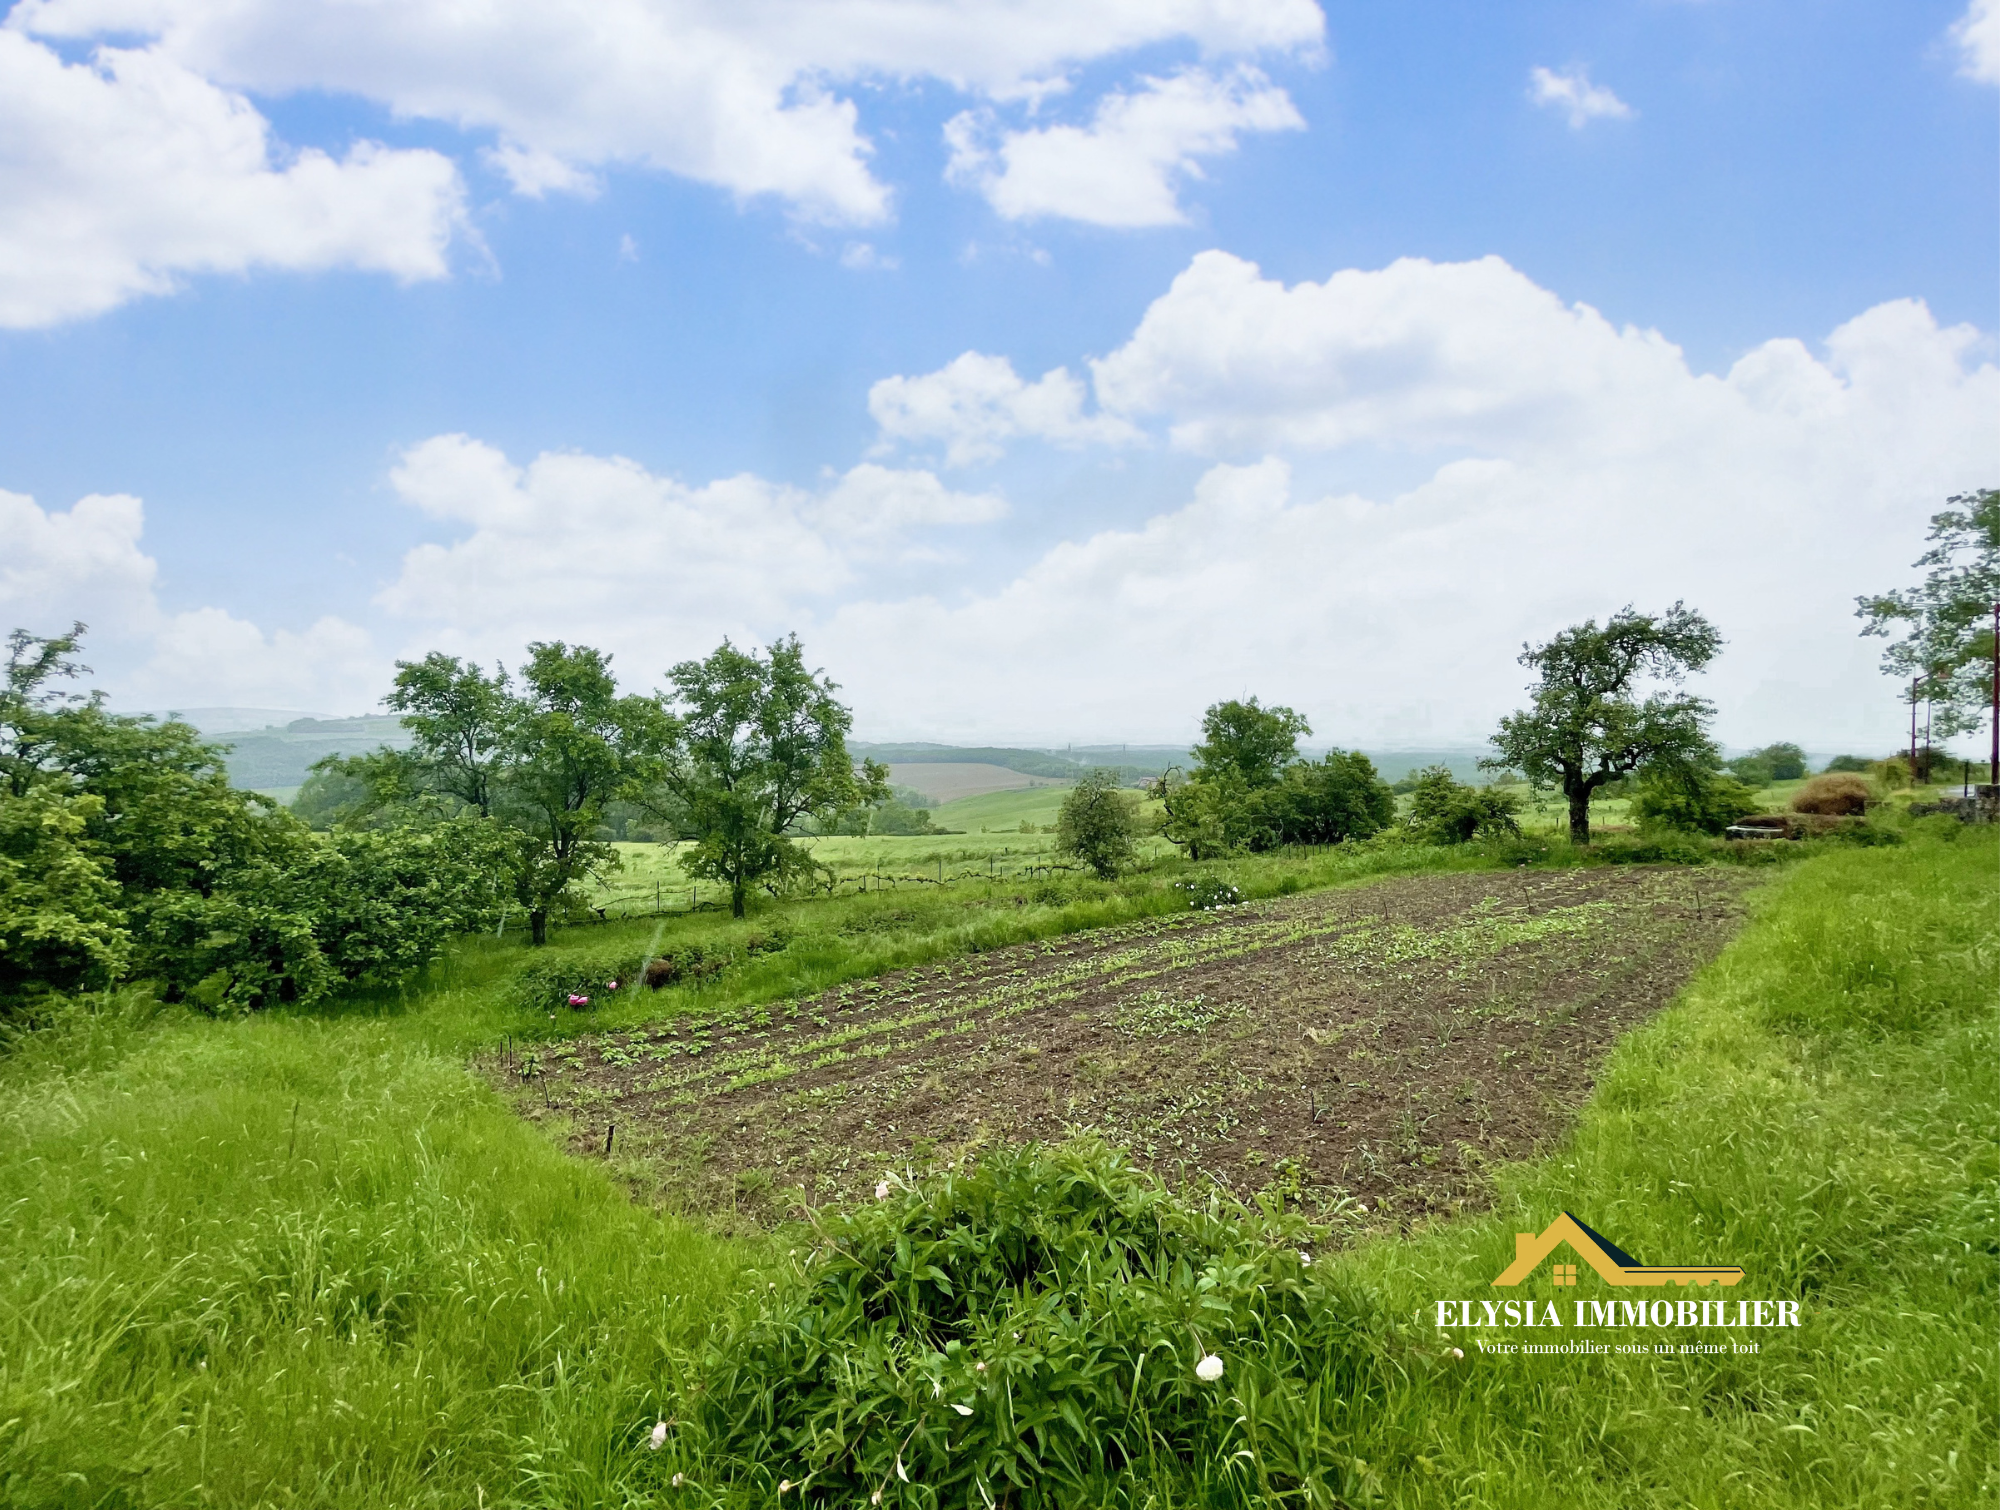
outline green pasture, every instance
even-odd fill
[[[468,1073],[468,1057],[522,1031],[543,1035],[819,988],[832,980],[1167,907],[1175,861],[1114,887],[1065,878],[963,883],[760,907],[743,925],[715,913],[562,931],[557,949],[605,948],[789,926],[793,942],[709,987],[630,996],[558,1024],[522,1021],[505,985],[527,953],[513,938],[469,940],[409,990],[359,996],[330,1011],[217,1021],[153,1004],[140,991],[74,1005],[0,1054],[0,1504],[24,1507],[572,1507],[770,1503],[769,1465],[646,1450],[656,1420],[680,1431],[711,1330],[790,1273],[797,1236],[726,1236],[630,1201],[615,1163],[575,1161]],[[1321,1261],[1329,1284],[1367,1298],[1382,1353],[1366,1390],[1320,1388],[1315,1440],[1329,1442],[1370,1503],[1407,1507],[1968,1506],[1995,1502],[1996,1105],[1992,1094],[1999,855],[1993,835],[1936,822],[1903,845],[1874,849],[1789,846],[1744,935],[1669,1010],[1618,1048],[1572,1138],[1540,1161],[1496,1169],[1493,1213],[1404,1234],[1383,1231]],[[1807,1324],[1761,1335],[1755,1357],[1499,1358],[1432,1315],[1437,1298],[1486,1296],[1518,1230],[1539,1229],[1567,1208],[1648,1261],[1736,1262],[1761,1296],[1798,1299]],[[1220,867],[1255,894],[1365,881],[1371,874],[1495,862],[1475,852],[1359,846]],[[1247,1470],[1167,1459],[1142,1479],[1096,1482],[1077,1504],[1277,1503]],[[975,834],[915,842],[980,855]],[[885,1503],[922,1503],[892,1481]]]

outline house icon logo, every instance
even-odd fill
[[[1727,1266],[1647,1266],[1565,1211],[1541,1234],[1517,1233],[1515,1260],[1491,1283],[1497,1287],[1514,1287],[1527,1277],[1564,1243],[1610,1286],[1711,1285],[1734,1286],[1745,1276],[1742,1268]],[[1558,1287],[1577,1285],[1578,1269],[1576,1263],[1560,1262],[1554,1265],[1553,1282]]]

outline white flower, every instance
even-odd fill
[[[1465,1356],[1462,1350],[1456,1347],[1452,1347],[1449,1351],[1451,1357],[1457,1360],[1462,1360]]]
[[[684,1474],[678,1472],[673,1475],[671,1482],[671,1487],[678,1488],[682,1486],[684,1482]]]
[[[1358,1214],[1367,1214],[1369,1209],[1365,1204],[1357,1203],[1355,1209]]]
[[[869,1504],[879,1506],[882,1499],[882,1491],[879,1487],[871,1496]]]
[[[987,1364],[983,1360],[975,1363],[975,1372],[985,1372],[987,1368]]]
[[[1224,1372],[1224,1362],[1218,1355],[1210,1354],[1200,1359],[1195,1368],[1196,1376],[1205,1382],[1213,1382],[1221,1378]]]
[[[974,1413],[971,1407],[953,1403],[950,1408],[963,1416],[970,1416]]]
[[[1300,1263],[1304,1266],[1310,1266],[1313,1261],[1312,1256],[1309,1252],[1301,1250],[1299,1254]]]
[[[793,1487],[792,1482],[788,1479],[783,1479],[778,1486],[777,1492],[781,1496],[787,1492]]]
[[[665,1444],[668,1433],[668,1424],[663,1420],[659,1420],[652,1430],[649,1439],[650,1448],[655,1451],[661,1449]]]
[[[890,1182],[885,1178],[875,1186],[875,1197],[879,1200],[884,1200],[889,1196],[891,1189]]]

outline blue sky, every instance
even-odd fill
[[[794,628],[854,695],[864,733],[956,739],[1176,739],[1212,698],[1256,691],[1300,704],[1322,737],[1368,743],[1476,738],[1519,689],[1512,652],[1573,618],[1686,597],[1719,619],[1733,646],[1710,684],[1727,738],[1893,743],[1898,716],[1847,616],[1853,593],[1897,583],[1945,493],[1996,481],[2000,21],[1991,5],[1654,0],[1582,5],[1220,3],[603,5],[591,37],[542,0],[508,0],[482,34],[454,30],[452,7],[176,0],[23,0],[0,33],[0,493],[0,607],[36,629],[90,618],[99,668],[121,703],[353,709],[380,693],[393,659],[437,644],[491,658],[540,636],[607,643],[637,685],[728,633],[755,640]]]

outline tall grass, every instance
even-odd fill
[[[40,1044],[7,1067],[0,1101],[0,1502],[12,1506],[211,1505],[440,1506],[598,1503],[677,1386],[677,1364],[738,1276],[746,1251],[634,1207],[596,1171],[573,1164],[509,1116],[455,1064],[411,1045],[380,1024],[299,1020],[226,1024],[176,1019],[143,1030],[77,1026],[68,1058]]]

